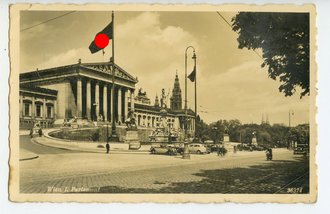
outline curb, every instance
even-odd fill
[[[47,147],[52,148],[63,150],[70,151],[80,152],[89,153],[104,153],[100,151],[91,151],[79,149],[72,148],[68,148],[57,146],[57,145],[55,146],[44,144],[37,141],[33,138],[32,137],[31,141],[36,144]],[[149,151],[145,151],[127,150],[110,150],[110,155],[111,153],[114,154],[149,154]]]
[[[23,158],[19,159],[19,161],[23,161],[36,159],[40,157],[38,156],[33,156],[35,157]]]

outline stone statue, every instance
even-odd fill
[[[128,113],[128,117],[125,121],[126,127],[129,129],[134,128],[132,127],[137,128],[136,121],[136,119],[135,119],[133,111],[131,111]]]
[[[161,108],[165,108],[166,109],[167,108],[166,103],[166,99],[165,90],[163,87],[162,91],[161,100]]]
[[[228,134],[228,130],[227,126],[225,126],[224,133],[224,134]]]
[[[140,88],[138,92],[138,96],[146,96],[147,95],[146,92],[142,92],[142,88]]]

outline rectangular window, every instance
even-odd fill
[[[28,103],[24,103],[24,116],[30,116],[30,104]]]
[[[51,115],[52,111],[52,107],[51,106],[47,106],[47,118],[52,118],[52,113]]]
[[[41,105],[36,105],[36,115],[37,117],[41,117]]]

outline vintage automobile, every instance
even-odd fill
[[[175,155],[179,154],[177,152],[177,148],[172,145],[162,145],[155,147],[151,147],[150,149],[150,153],[153,154],[158,154],[171,155]]]
[[[200,143],[191,143],[193,144],[189,144],[189,152],[193,154],[195,153],[196,154],[209,154],[210,152],[210,150],[204,145]]]
[[[304,155],[308,153],[308,146],[304,144],[297,144],[294,149],[293,152],[294,156],[295,155],[303,154]]]
[[[211,153],[214,152],[218,152],[219,148],[220,146],[221,148],[221,144],[215,144],[211,145],[208,145],[208,148]]]
[[[253,152],[254,151],[263,151],[267,149],[263,146],[259,145],[252,145]]]

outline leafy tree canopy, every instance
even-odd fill
[[[240,12],[232,19],[233,25],[232,24],[233,30],[239,34],[238,41],[240,49],[245,48],[256,50],[255,49],[261,48],[263,52],[262,56],[264,61],[261,66],[263,67],[267,65],[269,77],[275,80],[278,78],[282,83],[279,88],[279,91],[284,93],[286,97],[294,94],[296,90],[296,86],[300,86],[302,88],[301,97],[309,94],[309,74],[310,70],[309,63],[309,13],[276,13],[254,12]]]

